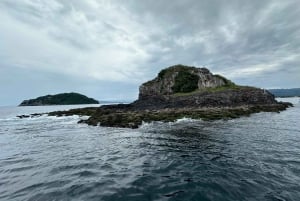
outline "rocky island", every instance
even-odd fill
[[[253,113],[262,112],[281,112],[293,104],[276,101],[274,96],[266,90],[253,87],[236,85],[236,84],[222,76],[212,74],[207,68],[199,68],[181,65],[175,65],[160,71],[156,78],[141,85],[139,89],[139,96],[137,100],[129,104],[106,105],[96,108],[88,108],[74,109],[67,111],[62,111],[52,112],[48,114],[54,116],[77,115],[84,115],[91,116],[86,120],[82,120],[78,123],[86,123],[90,125],[97,125],[111,127],[119,127],[136,128],[144,122],[160,121],[167,122],[174,121],[182,117],[206,120],[227,119],[236,118],[242,116],[247,116]]]
[[[66,105],[85,104],[99,104],[99,101],[96,100],[83,95],[78,93],[70,92],[72,93],[64,93],[53,95],[48,95],[39,97],[34,99],[25,100],[18,106],[34,106],[53,105]]]

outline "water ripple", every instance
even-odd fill
[[[172,123],[164,123],[158,122],[147,124],[136,130],[111,128],[91,127],[76,123],[80,117],[63,117],[57,118],[44,116],[26,120],[22,120],[0,115],[0,200],[43,200],[101,200],[105,201],[124,200],[155,200],[159,201],[174,200],[280,200],[294,201],[299,200],[300,194],[299,188],[300,178],[300,130],[299,123],[300,105],[278,114],[274,113],[261,113],[238,119],[222,121],[197,121],[185,119]]]

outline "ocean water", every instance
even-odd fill
[[[129,201],[176,200],[181,201],[220,200],[300,200],[300,108],[299,99],[283,99],[296,103],[294,107],[280,113],[258,113],[250,116],[232,120],[222,120],[205,122],[200,120],[181,119],[173,123],[157,123],[144,124],[137,130],[113,128],[95,127],[75,123],[82,117],[75,116],[67,117],[49,117],[45,115],[40,117],[24,119],[17,119],[16,115],[59,110],[73,108],[78,106],[13,107],[0,107],[0,200],[34,201],[38,200],[45,201],[63,200],[88,201],[92,200],[115,201],[124,200]]]

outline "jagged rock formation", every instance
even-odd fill
[[[223,77],[218,75],[214,75],[204,68],[197,68],[180,65],[176,65],[168,68],[161,71],[156,78],[141,85],[140,90],[139,99],[129,104],[109,105],[105,105],[98,108],[75,109],[67,111],[61,111],[49,113],[49,115],[61,116],[64,115],[89,115],[89,119],[80,121],[80,123],[86,123],[90,125],[97,125],[113,127],[123,127],[136,128],[144,122],[159,121],[173,121],[179,118],[188,117],[196,119],[210,120],[234,118],[247,115],[258,112],[279,112],[293,105],[289,103],[277,102],[272,94],[265,90],[252,87],[240,86]]]
[[[53,95],[48,95],[39,97],[34,99],[25,100],[18,106],[34,106],[53,105],[64,105],[83,104],[99,104],[99,101],[95,100],[96,99],[89,98],[81,94],[72,92],[73,93],[65,93]]]
[[[139,99],[146,99],[153,96],[162,96],[169,95],[180,92],[185,93],[207,88],[211,88],[225,86],[229,85],[234,83],[219,75],[213,75],[209,70],[205,68],[201,68],[191,67],[180,65],[176,65],[165,69],[160,72],[156,78],[141,85],[139,89]]]

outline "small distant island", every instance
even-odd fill
[[[39,97],[34,99],[25,100],[18,106],[36,106],[55,105],[67,105],[86,104],[99,104],[99,101],[98,101],[94,99],[78,93],[70,92],[72,93],[62,93],[54,95],[48,95]]]
[[[94,107],[74,109],[67,111],[58,111],[47,114],[53,116],[84,115],[91,116],[86,120],[82,120],[78,123],[86,123],[90,125],[97,125],[111,127],[118,127],[137,128],[144,122],[160,121],[164,122],[168,122],[185,117],[189,118],[206,120],[229,119],[247,116],[253,113],[262,112],[280,112],[293,105],[290,103],[276,101],[275,96],[266,90],[253,87],[237,85],[228,79],[220,75],[213,74],[207,69],[181,65],[175,65],[162,70],[158,74],[156,78],[141,85],[139,89],[139,96],[137,100],[128,104],[106,105],[99,107]]]
[[[300,97],[300,88],[292,88],[290,89],[271,89],[267,90],[269,91],[274,95],[276,96],[274,97]]]

